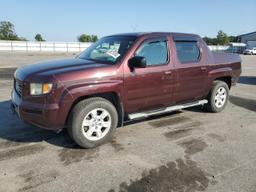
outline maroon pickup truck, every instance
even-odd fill
[[[77,57],[73,59],[46,62],[33,65],[25,65],[16,70],[14,77],[14,88],[12,92],[12,107],[22,120],[33,125],[52,130],[59,131],[66,127],[70,135],[77,144],[85,148],[91,148],[99,145],[109,140],[118,126],[122,126],[124,121],[151,116],[198,105],[203,105],[208,111],[219,112],[223,110],[228,102],[230,87],[237,82],[241,72],[241,60],[239,55],[211,52],[205,43],[198,35],[175,33],[156,33],[128,33],[104,37],[92,45]]]

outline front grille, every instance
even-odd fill
[[[16,79],[15,80],[15,89],[17,93],[17,94],[21,96],[22,94],[23,86],[23,82]]]

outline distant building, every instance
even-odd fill
[[[227,50],[226,51],[226,52],[235,53],[243,53],[244,49],[246,48],[246,44],[244,43],[240,43],[232,42],[228,44],[230,45],[229,46]]]
[[[255,32],[247,33],[248,34],[243,34],[238,36],[239,42],[244,43],[245,43],[247,48],[251,48],[256,47],[256,30]]]
[[[246,47],[246,45],[247,44],[243,43],[232,42],[227,45],[210,45],[208,46],[211,51],[218,52],[222,52],[235,53],[242,54]]]

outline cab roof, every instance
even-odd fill
[[[186,33],[170,32],[133,32],[131,33],[124,33],[116,34],[108,36],[108,37],[115,36],[123,36],[138,37],[152,35],[164,35],[179,36],[195,37],[199,37],[198,35],[194,34]]]

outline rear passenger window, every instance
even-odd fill
[[[200,57],[200,52],[199,48],[197,44],[197,42],[181,41],[177,41],[175,42],[177,54],[178,58],[179,59],[181,63],[191,63],[198,62],[198,61]]]
[[[168,60],[168,54],[167,41],[165,40],[154,40],[152,41],[148,41],[142,44],[135,54],[137,56],[141,56],[145,57],[147,62],[147,66],[152,66],[166,64]]]

